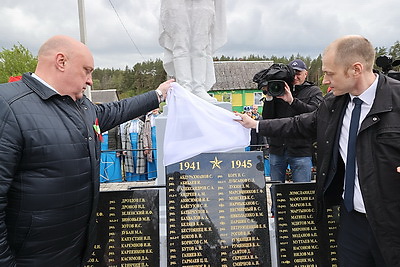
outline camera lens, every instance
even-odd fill
[[[284,95],[285,91],[285,85],[284,81],[278,80],[272,80],[268,82],[268,89],[267,93],[271,96],[280,96]]]

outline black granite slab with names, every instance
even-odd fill
[[[264,160],[261,152],[237,152],[233,153],[205,153],[184,161],[166,167],[167,199],[167,232],[168,266],[271,266],[265,179],[264,174]]]
[[[314,220],[315,212],[314,196],[315,192],[315,182],[308,183],[292,183],[274,184],[271,189],[276,204],[275,217],[275,224],[278,259],[278,266],[305,266],[309,267],[316,266],[337,266],[338,262],[337,257],[336,231],[338,226],[339,211],[339,207],[335,207],[327,210],[324,220],[325,236],[321,236],[321,232],[317,230],[316,225]],[[328,251],[320,249],[320,242],[324,242],[328,244]]]
[[[100,196],[97,214],[97,238],[92,256],[85,267],[104,266],[126,267],[131,266],[160,266],[159,207],[159,189],[140,189],[140,190],[100,192]]]

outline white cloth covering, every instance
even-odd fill
[[[164,166],[179,162],[205,152],[223,152],[246,147],[250,144],[250,129],[245,128],[239,123],[234,120],[239,118],[232,112],[212,104],[194,95],[186,90],[177,83],[172,83],[172,89],[168,92],[167,101],[168,110],[164,142]]]

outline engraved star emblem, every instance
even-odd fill
[[[221,163],[223,162],[217,159],[219,158],[215,157],[213,161],[211,161],[209,162],[213,164],[212,169],[217,168],[221,169],[220,164]]]

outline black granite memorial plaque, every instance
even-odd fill
[[[100,195],[97,217],[97,238],[92,256],[85,267],[104,266],[126,267],[131,266],[160,266],[159,227],[159,189],[142,189],[138,190],[101,192]]]
[[[168,266],[271,266],[265,183],[263,157],[262,152],[239,152],[237,153],[206,153],[167,167],[167,228]]]
[[[305,266],[309,267],[314,266],[337,266],[336,238],[336,234],[339,212],[339,208],[329,209],[327,211],[326,225],[327,229],[327,236],[319,236],[314,220],[315,212],[314,204],[315,182],[309,183],[294,183],[274,184],[271,189],[276,202],[275,220],[278,261],[279,266],[288,266],[292,267],[297,266]],[[329,251],[320,251],[319,243],[323,240],[329,242]]]

